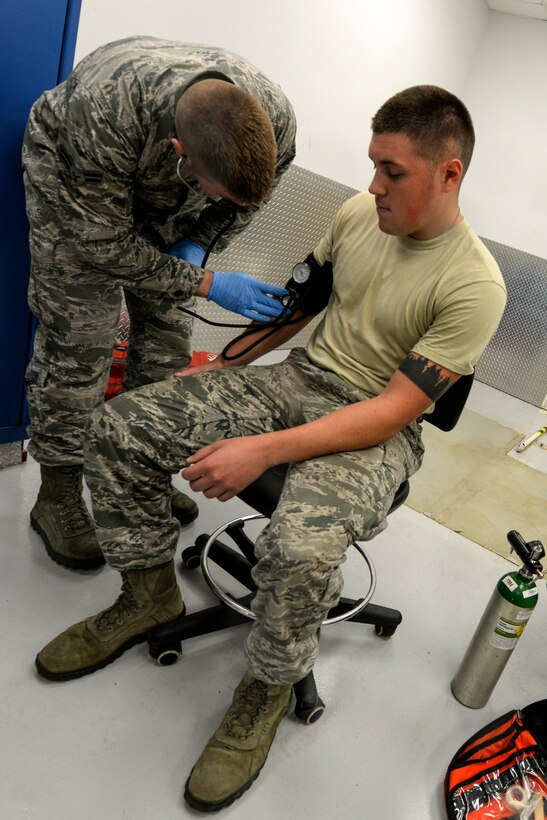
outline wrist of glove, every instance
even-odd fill
[[[288,294],[287,289],[257,280],[246,274],[237,272],[213,272],[213,278],[207,299],[226,309],[240,314],[252,320],[266,322],[278,316],[284,308],[280,299]]]
[[[203,248],[196,243],[183,237],[169,249],[169,255],[180,259],[186,261],[199,267],[201,267],[205,256],[205,252]]]

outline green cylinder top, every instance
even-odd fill
[[[528,578],[519,571],[506,573],[500,578],[497,585],[497,589],[501,596],[513,605],[526,609],[531,609],[535,607],[538,599],[538,589],[534,579]]]

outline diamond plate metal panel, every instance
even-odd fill
[[[342,203],[355,194],[356,190],[294,165],[286,173],[269,201],[259,212],[249,227],[221,253],[211,255],[207,265],[210,269],[244,271],[258,278],[281,285],[286,282],[295,262],[304,258],[319,241]],[[508,290],[508,304],[499,329],[476,366],[477,380],[539,407],[547,391],[547,261],[491,240],[483,239],[501,268]],[[194,349],[218,352],[239,332],[233,328],[216,328],[196,320],[194,334]],[[238,323],[240,318],[200,298],[197,307],[199,314],[212,321]],[[314,320],[305,330],[293,338],[287,345],[291,347],[305,344],[318,320]],[[127,340],[129,325],[127,314],[123,309],[119,332],[119,340]]]
[[[498,263],[504,277],[508,293],[507,305],[498,330],[483,354],[476,368],[476,376],[478,380],[524,401],[539,407],[547,392],[547,260],[490,240],[482,239]]]
[[[284,175],[269,201],[260,210],[249,227],[231,242],[226,250],[218,254],[212,253],[206,267],[220,271],[244,271],[259,279],[283,286],[289,278],[294,264],[309,254],[323,235],[342,203],[355,194],[356,190],[293,164]],[[219,352],[225,344],[237,335],[238,331],[232,328],[212,328],[196,320],[194,332],[194,349]],[[228,312],[210,302],[198,299],[198,312],[209,320],[246,324],[244,319]],[[313,321],[306,329],[290,341],[290,347],[305,344],[317,320]]]
[[[119,324],[117,332],[116,339],[119,342],[129,342],[130,321],[125,302],[122,292],[122,304],[121,308]]]
[[[0,469],[18,464],[21,464],[24,459],[23,455],[24,453],[21,442],[15,442],[11,443],[0,445]]]

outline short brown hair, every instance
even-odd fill
[[[472,119],[466,107],[456,96],[441,88],[430,85],[421,85],[411,87],[394,95],[382,105],[372,120],[372,133],[402,133],[407,135],[413,142],[418,154],[437,162],[441,161],[451,155],[461,160],[464,174],[469,166],[473,152],[475,137]]]
[[[274,181],[277,147],[272,124],[266,112],[251,95],[229,82],[207,78],[191,84],[182,94],[176,108],[176,135],[191,156],[192,166],[196,171],[221,184],[235,198],[246,204],[258,204],[269,194]]]

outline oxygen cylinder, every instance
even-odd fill
[[[541,577],[542,567],[539,559],[544,557],[545,551],[540,541],[526,543],[518,532],[512,531],[506,535],[511,547],[524,563],[519,570],[506,573],[500,578],[473,636],[451,685],[452,693],[459,702],[470,708],[481,708],[486,704],[532,614],[538,599],[538,589],[534,580]]]

